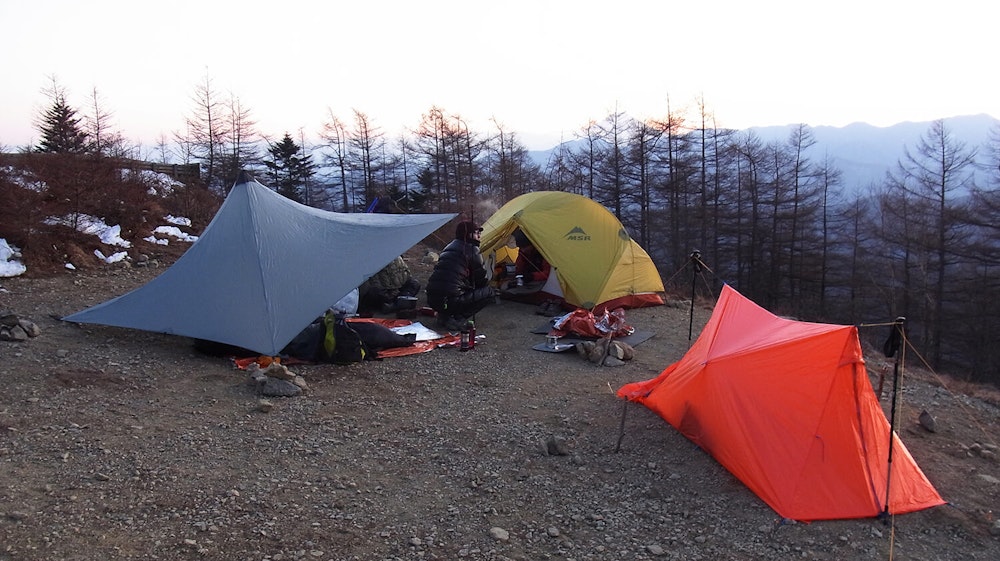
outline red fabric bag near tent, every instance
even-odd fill
[[[610,312],[606,310],[598,317],[588,310],[579,308],[563,316],[556,321],[550,334],[561,337],[569,334],[573,334],[587,338],[621,337],[625,337],[635,332],[634,328],[626,323],[624,310],[620,307]]]

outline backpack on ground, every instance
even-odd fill
[[[330,363],[343,365],[375,358],[375,353],[370,352],[360,335],[339,315],[329,310],[323,317],[315,321],[303,330],[282,350],[282,354],[313,362]]]
[[[343,317],[339,317],[329,310],[324,317],[322,322],[325,328],[320,354],[322,355],[321,362],[331,362],[335,364],[348,364],[375,358],[375,354],[370,352],[360,335],[346,321]]]

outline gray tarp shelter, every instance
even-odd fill
[[[272,191],[244,172],[201,237],[169,268],[147,284],[121,296],[62,318],[71,322],[108,325],[178,335],[233,345],[266,355],[276,355],[309,324],[358,285],[453,218],[454,214],[407,215],[329,212],[302,205]]]

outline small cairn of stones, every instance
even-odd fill
[[[613,339],[608,336],[594,341],[585,341],[576,343],[575,349],[582,358],[600,366],[622,366],[628,361],[634,359],[635,351],[633,347],[625,342]]]
[[[309,390],[304,378],[290,371],[283,365],[276,361],[272,361],[264,367],[257,362],[251,363],[247,368],[250,383],[255,386],[260,394],[267,397],[294,397]]]
[[[41,332],[40,328],[35,323],[30,320],[23,318],[8,310],[2,310],[0,313],[0,341],[6,341],[21,342],[39,336]]]

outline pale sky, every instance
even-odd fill
[[[241,0],[177,0],[165,3],[118,0],[0,0],[0,147],[8,149],[39,141],[34,122],[50,101],[44,94],[54,76],[75,108],[88,113],[95,88],[115,127],[129,139],[151,147],[162,133],[170,139],[194,110],[193,94],[207,76],[221,96],[235,95],[268,137],[316,138],[331,112],[350,125],[357,109],[391,137],[416,126],[433,105],[462,117],[473,131],[495,132],[494,119],[530,149],[546,149],[617,110],[637,119],[658,118],[687,109],[694,119],[700,97],[720,126],[737,128],[798,123],[839,126],[862,121],[878,126],[984,113],[1000,118],[1000,76],[997,71],[999,4],[985,0],[839,0],[605,0],[509,0],[504,2],[475,0]]]

